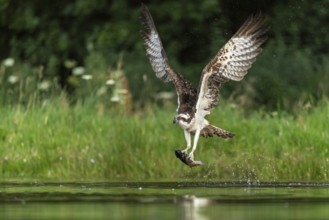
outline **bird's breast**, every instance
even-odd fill
[[[194,117],[189,124],[184,126],[184,125],[180,127],[183,129],[187,131],[192,134],[196,134],[195,133],[198,128],[201,130],[208,125],[209,125],[209,122],[205,119],[204,119],[198,123],[197,122]]]
[[[204,126],[205,127],[208,123],[209,124],[207,120],[204,119],[198,123],[195,122],[197,122],[194,117],[189,123],[183,122],[185,121],[179,122],[179,126],[184,130],[188,131],[190,133],[194,134],[198,127],[199,128],[202,130]]]

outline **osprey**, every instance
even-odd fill
[[[263,50],[259,47],[268,39],[265,35],[267,29],[262,27],[265,17],[259,13],[254,16],[250,16],[225,45],[221,48],[217,54],[203,69],[198,89],[194,88],[190,81],[186,80],[182,75],[174,71],[170,66],[152,17],[147,7],[142,4],[142,13],[141,20],[144,27],[141,33],[144,41],[146,52],[152,67],[157,77],[164,81],[173,83],[176,89],[178,98],[178,103],[177,114],[174,118],[173,122],[179,125],[184,131],[187,146],[183,151],[177,150],[174,152],[180,160],[191,167],[204,164],[203,162],[194,160],[194,155],[200,135],[206,137],[211,137],[216,135],[222,138],[232,138],[234,134],[210,124],[204,117],[210,113],[218,102],[219,98],[219,89],[221,85],[230,80],[238,81],[242,80],[255,61],[257,55]],[[191,135],[194,135],[193,146],[191,144]],[[188,152],[192,146],[192,150],[188,153]]]

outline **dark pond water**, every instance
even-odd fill
[[[26,183],[11,183],[0,183],[0,219],[144,219],[199,219],[203,220],[214,219],[329,219],[329,184],[307,183],[265,183],[249,184],[214,182],[151,182],[143,183],[139,182],[83,183],[44,183],[40,182]]]

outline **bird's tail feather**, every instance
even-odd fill
[[[215,135],[219,136],[220,137],[225,139],[228,138],[233,138],[235,135],[232,133],[223,129],[217,127],[212,125],[208,125],[201,130],[201,134],[202,136],[208,138],[206,137],[211,137]]]

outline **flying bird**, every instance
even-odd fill
[[[204,164],[203,162],[194,160],[194,153],[197,147],[198,141],[200,136],[207,137],[211,137],[215,135],[225,139],[234,137],[234,134],[221,128],[211,125],[205,117],[210,114],[219,101],[219,89],[221,85],[230,80],[237,81],[242,80],[255,61],[257,56],[262,50],[260,46],[265,42],[267,38],[266,34],[267,28],[263,27],[265,17],[260,13],[250,16],[230,39],[219,51],[213,59],[206,65],[202,71],[201,78],[197,89],[182,75],[174,71],[170,65],[150,12],[146,6],[142,3],[142,13],[141,20],[143,27],[141,32],[146,52],[153,70],[158,78],[165,82],[169,82],[173,83],[177,92],[178,100],[177,115],[173,118],[173,123],[177,124],[183,129],[187,147],[183,150],[176,150],[175,153],[179,159],[190,167]],[[190,138],[194,134],[193,145]]]

